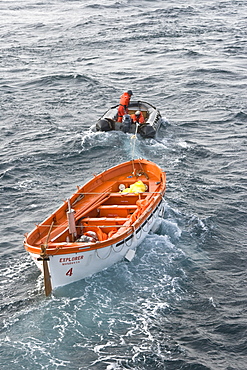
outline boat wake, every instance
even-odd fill
[[[41,290],[43,289],[43,279],[30,260],[23,256],[18,263],[13,263],[4,270],[5,279],[11,280],[12,292],[6,291],[4,331],[8,330],[8,336],[11,342],[5,338],[2,342],[3,348],[13,349],[21,351],[31,360],[34,368],[40,361],[44,362],[50,361],[57,366],[65,366],[73,368],[80,368],[82,356],[92,368],[99,369],[137,368],[138,363],[148,363],[148,358],[152,358],[152,368],[169,359],[169,352],[172,360],[175,353],[182,353],[182,348],[165,333],[165,328],[170,324],[170,315],[181,300],[189,295],[184,284],[187,278],[182,266],[186,257],[183,252],[178,246],[181,238],[181,230],[177,220],[183,216],[165,202],[165,214],[161,217],[157,218],[150,233],[146,237],[137,250],[135,258],[130,262],[123,260],[104,270],[75,283],[58,288],[54,291],[49,300],[44,300]],[[79,358],[71,356],[62,359],[59,353],[60,343],[74,349],[75,353],[80,353]],[[15,285],[20,276],[20,270],[23,276],[23,291],[16,296],[14,290]],[[19,339],[17,344],[13,339],[22,332],[28,333],[24,341]],[[32,325],[27,329],[27,314]],[[47,349],[53,347],[53,354]],[[37,312],[37,301],[40,308]],[[14,312],[11,317],[8,312]],[[10,304],[6,304],[10,297]],[[44,320],[43,309],[46,315]],[[32,286],[35,279],[36,285]],[[118,352],[116,357],[116,347]]]

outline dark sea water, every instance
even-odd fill
[[[162,1],[158,0],[104,0],[68,1],[6,0],[0,2],[0,126],[0,204],[0,251],[1,335],[0,366],[2,370],[70,369],[111,370],[134,369],[200,370],[212,369],[243,370],[247,368],[247,256],[247,195],[247,0]],[[145,239],[132,262],[123,261],[87,279],[56,290],[49,299],[44,297],[41,275],[23,248],[23,236],[53,211],[81,185],[97,173],[133,157],[131,137],[122,133],[92,133],[90,128],[107,108],[118,103],[120,95],[128,89],[133,89],[133,98],[147,101],[160,108],[164,121],[156,139],[137,139],[134,155],[154,161],[167,172],[166,212],[156,225],[156,230]]]

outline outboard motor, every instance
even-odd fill
[[[122,124],[120,128],[122,132],[123,131],[125,133],[130,132],[131,126],[132,121],[130,115],[127,114],[123,116]]]
[[[153,127],[148,125],[141,125],[140,127],[139,125],[138,132],[143,138],[154,138],[155,136],[156,131],[155,131]]]
[[[96,124],[96,131],[109,131],[114,130],[114,121],[110,119],[106,118],[102,118],[104,119],[100,119]]]

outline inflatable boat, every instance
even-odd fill
[[[118,123],[118,109],[119,105],[112,107],[104,113],[104,115],[100,118],[96,124],[95,131],[111,131],[113,130],[131,133],[133,134],[138,133],[144,138],[153,138],[161,125],[162,119],[161,115],[158,109],[149,103],[141,101],[131,101],[128,108],[128,117],[124,116],[123,121]],[[137,128],[135,123],[129,121],[129,117],[137,111],[140,111],[144,117],[144,124],[138,124]]]

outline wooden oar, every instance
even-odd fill
[[[40,260],[43,262],[43,271],[44,279],[45,295],[48,296],[49,296],[52,290],[51,280],[50,278],[50,274],[48,266],[49,257],[46,252],[46,250],[48,246],[49,238],[54,224],[54,220],[53,220],[50,226],[49,230],[45,244],[43,244],[41,245],[41,249],[40,258],[37,259]]]

